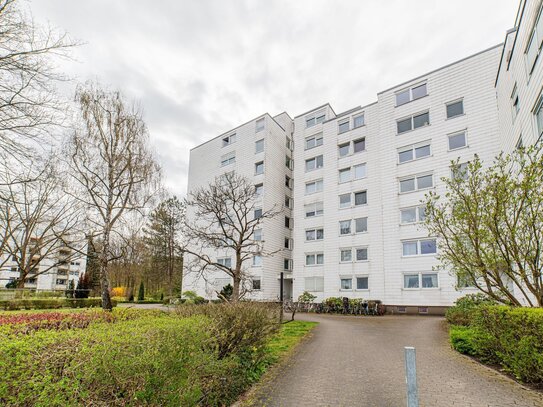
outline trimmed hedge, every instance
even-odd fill
[[[50,298],[45,299],[31,298],[29,299],[22,299],[4,300],[0,301],[0,309],[5,310],[16,310],[47,309],[74,308],[80,308],[101,307],[101,298],[87,298],[83,299],[69,298],[58,298],[54,299]],[[116,301],[112,301],[113,306],[117,305]]]
[[[525,383],[543,384],[543,308],[513,308],[505,306],[494,306],[482,305],[472,311],[469,325],[464,327],[452,326],[450,330],[450,338],[452,346],[459,352],[478,357],[485,362],[499,365],[506,371]]]

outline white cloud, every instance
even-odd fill
[[[82,81],[95,78],[140,100],[157,154],[163,165],[167,186],[178,195],[185,195],[189,149],[266,111],[275,114],[285,110],[295,115],[329,101],[337,112],[375,101],[377,92],[501,42],[507,29],[512,28],[518,3],[510,0],[446,1],[430,0],[406,1],[402,0],[276,1],[200,0],[196,1],[96,0],[90,2],[67,0],[36,0],[30,4],[35,19],[65,29],[74,37],[87,43],[74,51],[78,62],[65,62],[61,68]]]

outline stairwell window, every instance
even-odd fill
[[[305,166],[306,172],[307,172],[324,167],[323,166],[323,157],[324,156],[321,155],[314,157],[305,161]]]
[[[255,154],[257,154],[264,151],[264,139],[260,139],[255,142]]]
[[[446,106],[447,119],[450,119],[464,114],[463,101],[464,100],[457,100],[459,101],[449,102]]]
[[[259,175],[264,173],[264,162],[263,161],[255,163],[255,175]]]
[[[256,121],[256,132],[259,132],[265,129],[265,118],[261,118]]]

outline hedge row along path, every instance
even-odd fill
[[[448,342],[444,319],[437,317],[399,316],[363,317],[297,314],[297,319],[316,321],[320,323],[313,331],[312,336],[270,381],[265,382],[252,398],[254,406],[295,406],[299,407],[310,406],[366,406],[393,407],[406,406],[403,350],[404,346],[415,346],[417,351],[417,373],[421,406],[505,407],[516,406],[543,407],[543,394],[526,388],[506,377],[452,350]]]

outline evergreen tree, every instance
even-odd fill
[[[137,300],[140,301],[144,301],[145,298],[144,293],[145,295],[144,289],[144,285],[143,280],[140,284],[138,293],[138,297]]]
[[[78,281],[77,287],[75,291],[75,298],[88,298],[90,293],[90,282],[89,277],[87,273],[83,273],[80,277]]]
[[[89,288],[92,292],[93,296],[100,293],[100,265],[98,260],[98,256],[96,244],[92,236],[90,234],[88,237],[87,250],[87,258],[85,274],[87,275],[88,280],[89,284]]]
[[[183,255],[180,242],[180,233],[184,222],[185,212],[185,205],[174,196],[161,202],[152,212],[149,216],[149,221],[148,225],[145,229],[145,242],[151,259],[152,269],[157,271],[160,275],[154,277],[166,282],[167,293],[170,297],[174,295],[174,290],[181,292],[182,286]]]

